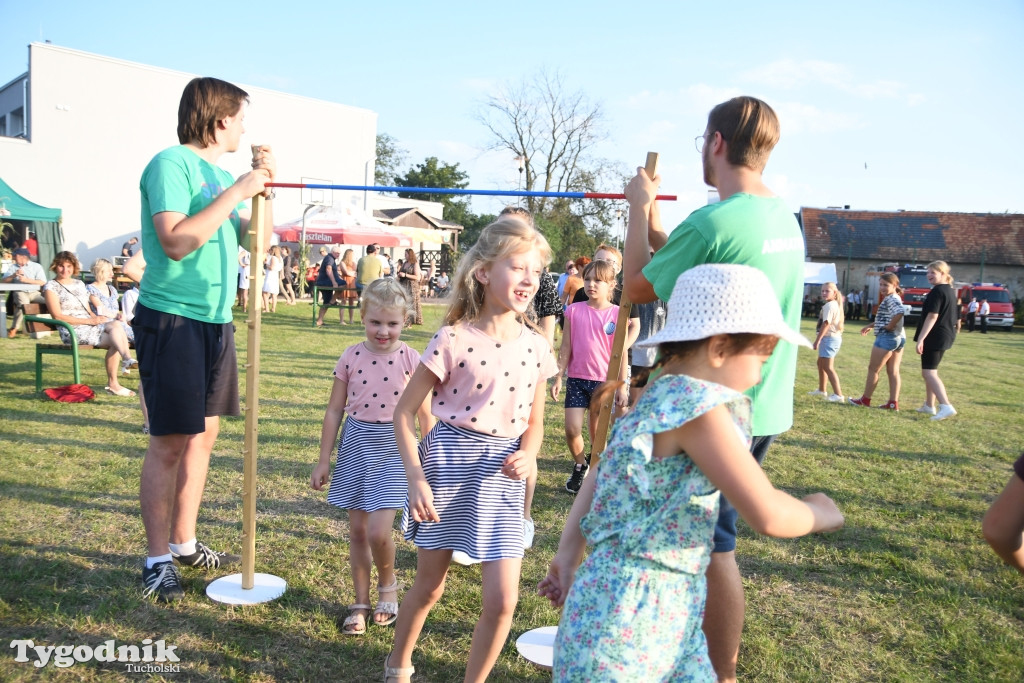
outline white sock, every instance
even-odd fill
[[[181,556],[194,554],[196,551],[196,538],[192,538],[192,539],[181,544],[169,543],[169,547],[172,553]]]
[[[155,557],[146,557],[146,568],[149,569],[153,567],[156,563],[167,562],[172,561],[172,555],[169,553],[164,555]]]

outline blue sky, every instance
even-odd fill
[[[515,188],[518,174],[510,154],[484,153],[488,132],[474,119],[483,99],[503,82],[518,83],[543,68],[560,70],[568,89],[580,90],[603,107],[608,137],[596,153],[630,168],[641,164],[648,149],[661,152],[662,191],[679,195],[681,200],[662,209],[672,226],[707,199],[692,138],[703,131],[709,107],[738,93],[763,97],[780,114],[783,136],[765,172],[766,182],[794,207],[844,205],[859,209],[1024,212],[1024,137],[1020,131],[1024,109],[1024,4],[1019,0],[830,3],[819,2],[639,3],[524,1],[510,4],[469,2],[249,2],[241,13],[234,3],[204,5],[180,19],[162,3],[6,1],[0,4],[4,43],[0,51],[0,83],[26,70],[28,42],[40,40],[75,49],[371,109],[379,114],[378,130],[393,135],[416,162],[432,155],[467,170],[474,188]],[[494,209],[475,199],[477,211]]]

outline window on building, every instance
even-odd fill
[[[7,135],[14,137],[20,136],[24,136],[25,132],[24,123],[24,107],[20,107],[10,112],[6,117],[8,122],[7,127],[8,130]]]

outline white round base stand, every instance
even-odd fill
[[[261,573],[254,573],[254,585],[252,589],[242,589],[242,574],[239,573],[219,578],[210,583],[206,590],[207,596],[212,600],[226,604],[239,605],[247,605],[258,604],[274,600],[284,594],[287,585],[285,580],[272,575]]]
[[[531,630],[524,633],[516,640],[516,648],[521,655],[537,667],[544,670],[551,671],[553,664],[553,647],[557,631],[557,626],[547,626]]]

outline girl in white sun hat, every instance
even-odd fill
[[[701,627],[706,593],[705,570],[709,562],[721,491],[753,529],[769,536],[790,537],[840,528],[845,520],[832,500],[821,492],[799,500],[774,488],[747,449],[751,438],[750,401],[741,392],[761,382],[761,369],[779,340],[810,347],[809,341],[786,325],[769,281],[762,271],[744,265],[701,265],[683,273],[674,287],[665,328],[638,346],[658,346],[660,376],[650,383],[632,412],[616,422],[596,476],[585,479],[563,531],[559,548],[538,591],[556,605],[565,605],[554,648],[554,681],[606,680],[615,676],[636,680],[716,680]],[[581,567],[586,541],[594,548]]]

